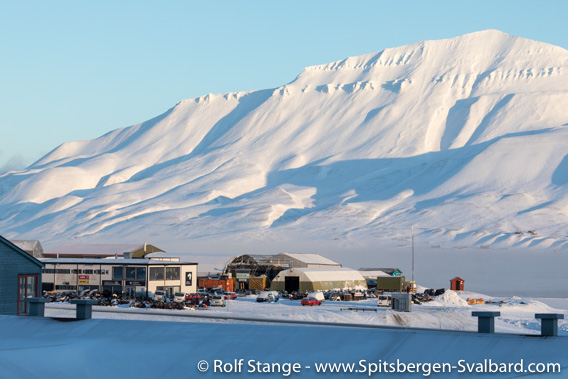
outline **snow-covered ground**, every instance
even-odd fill
[[[477,370],[511,364],[511,370],[486,375],[501,378],[525,376],[532,369],[546,369],[545,364],[557,364],[560,374],[541,374],[542,377],[566,377],[568,372],[566,324],[559,337],[545,338],[526,335],[536,333],[537,326],[527,321],[537,312],[566,312],[567,299],[494,299],[478,294],[448,292],[434,302],[414,307],[412,313],[396,313],[381,308],[376,312],[340,311],[342,307],[377,309],[373,300],[354,302],[326,302],[318,307],[302,307],[299,301],[283,300],[272,304],[256,303],[254,296],[231,301],[227,307],[197,311],[160,311],[148,309],[103,308],[104,312],[94,311],[92,320],[64,322],[49,318],[0,316],[0,378],[72,378],[227,377],[271,376],[276,377],[319,377],[328,374],[333,364],[345,364],[334,377],[368,377],[370,371],[380,371],[406,367],[406,373],[397,373],[395,377],[465,377],[480,376]],[[209,315],[229,318],[239,316],[331,322],[330,326],[321,326],[178,317],[170,315]],[[498,310],[503,313],[496,325],[497,334],[475,334],[475,323],[470,312],[474,310]],[[74,313],[67,304],[49,304],[46,314],[52,317],[72,317]],[[470,296],[503,301],[502,305],[467,306],[463,300]],[[340,327],[340,323],[392,325],[397,328],[379,328]],[[419,372],[408,373],[410,363],[422,365]],[[434,371],[435,364],[445,365],[446,374],[439,374]],[[402,326],[434,328],[430,330],[406,329]],[[467,331],[446,331],[439,328],[459,330]],[[327,374],[321,370],[326,363]]]
[[[203,322],[202,318],[209,315],[227,318],[224,322],[241,322],[230,320],[235,317],[266,319],[374,325],[466,331],[477,331],[477,319],[471,316],[471,311],[498,311],[502,314],[496,321],[496,331],[502,333],[531,334],[540,334],[540,322],[533,317],[537,313],[564,313],[568,318],[568,299],[523,299],[518,297],[498,298],[466,291],[462,292],[447,291],[444,295],[437,297],[434,301],[412,306],[412,312],[405,313],[377,307],[375,299],[346,302],[325,301],[321,306],[302,306],[299,300],[282,299],[276,303],[257,303],[254,295],[229,301],[226,307],[212,307],[206,310],[191,311],[187,310],[163,310],[130,308],[126,305],[115,307],[94,307],[93,318],[110,319],[134,319],[162,321]],[[53,317],[74,317],[74,305],[60,303],[48,304],[46,315]],[[493,304],[468,305],[466,298],[482,298]],[[560,319],[559,326],[560,333],[568,335],[568,322]],[[344,308],[358,308],[355,312]],[[180,319],[179,315],[188,316]],[[547,305],[550,301],[553,306]]]

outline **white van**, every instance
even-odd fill
[[[218,306],[225,307],[226,305],[226,303],[224,297],[219,295],[213,295],[211,299],[211,306]]]
[[[380,307],[391,307],[391,296],[389,295],[379,295],[377,298],[377,306]]]
[[[280,296],[278,292],[279,291],[262,291],[257,297],[256,301],[259,302],[276,302],[279,300]]]
[[[165,301],[167,296],[165,291],[161,290],[156,290],[153,297],[154,301]]]
[[[186,294],[182,292],[177,292],[175,293],[174,294],[174,302],[177,303],[182,303],[186,300],[185,299]]]

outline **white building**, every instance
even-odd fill
[[[42,291],[70,291],[99,290],[100,294],[106,290],[116,294],[120,294],[128,298],[152,296],[156,290],[164,290],[170,295],[176,292],[195,293],[197,286],[197,263],[175,260],[136,259],[107,259],[69,258],[41,259],[45,266],[42,277]]]
[[[293,268],[281,271],[273,280],[271,284],[271,290],[291,292],[299,290],[302,291],[312,291],[338,289],[367,289],[365,278],[357,271],[352,269],[346,268],[328,267],[330,268]]]

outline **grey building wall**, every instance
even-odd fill
[[[7,241],[0,236],[0,314],[9,315],[17,315],[18,289],[18,274],[38,274],[40,286],[39,291],[41,291],[41,272],[42,268],[41,263],[27,253],[18,251],[12,244],[5,242]]]

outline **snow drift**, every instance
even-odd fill
[[[112,131],[96,140],[65,143],[23,171],[0,175],[0,231],[9,238],[34,238],[51,245],[74,239],[90,242],[152,239],[154,243],[188,240],[214,240],[220,238],[266,241],[301,239],[313,241],[398,241],[408,234],[413,223],[422,240],[437,246],[513,246],[555,248],[568,247],[565,230],[568,223],[568,51],[558,47],[489,30],[445,40],[423,42],[306,68],[294,81],[275,89],[204,96],[180,102],[162,115],[141,124]]]

